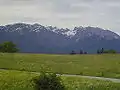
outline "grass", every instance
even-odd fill
[[[95,55],[53,55],[35,54],[5,54],[1,53],[0,56],[0,68],[7,69],[19,70],[28,71],[35,71],[39,72],[43,70],[49,72],[61,73],[72,74],[77,74],[93,76],[106,77],[116,78],[120,78],[120,55],[118,54],[113,54]]]
[[[95,76],[109,77],[116,78],[120,78],[120,67],[119,69],[120,63],[120,56],[119,54],[115,54],[97,55],[54,55],[34,54],[5,54],[1,53],[0,56],[0,69],[1,67],[0,74],[0,90],[34,90],[34,85],[31,80],[35,77],[39,75],[38,73],[27,72],[30,71],[34,71],[39,72],[43,70],[47,71],[48,72],[65,73],[68,74],[77,74]],[[63,76],[61,77],[65,85],[68,89],[69,90],[120,90],[120,83],[114,83],[110,81],[106,81],[93,79],[84,78],[76,77],[67,77]],[[2,70],[2,69],[6,69],[7,70]]]
[[[35,73],[32,73],[23,71],[7,70],[0,70],[0,90],[34,90],[34,84],[32,84],[32,79],[40,74]],[[113,83],[109,81],[105,81],[93,79],[88,79],[77,77],[67,77],[63,76],[65,77],[61,77],[66,87],[67,88],[69,88],[66,90],[120,90],[120,83]]]
[[[36,76],[34,75],[36,74],[32,74],[27,72],[28,73],[24,72],[15,71],[7,70],[0,70],[0,90],[33,90],[33,87],[31,81],[32,77]]]
[[[120,78],[120,55],[118,54],[114,54],[96,55],[53,55],[35,54],[2,54],[1,52],[0,57],[0,68],[9,69],[18,70],[35,71],[39,72],[40,71],[44,70],[48,72],[62,73],[71,74],[89,75],[90,76],[108,77],[116,78]]]

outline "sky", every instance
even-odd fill
[[[89,26],[98,27],[106,29],[109,29],[119,34],[120,34],[120,0],[0,0],[0,25],[2,25],[20,22],[31,23],[38,23],[44,25],[49,25],[56,26],[60,28],[73,28],[77,26]]]

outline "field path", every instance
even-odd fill
[[[95,79],[107,81],[111,81],[115,83],[120,83],[120,79],[112,78],[101,77],[91,76],[87,76],[79,75],[65,74],[56,74],[59,75],[69,77],[78,77],[82,78]],[[19,71],[21,70],[8,69],[6,69],[0,68],[0,70],[8,70]],[[24,72],[29,72],[39,74],[39,72],[26,71]]]
[[[116,83],[120,83],[120,79],[110,78],[100,77],[92,76],[88,76],[76,75],[64,74],[60,75],[62,76],[73,77],[79,77],[91,79],[96,79],[100,80],[111,81]]]

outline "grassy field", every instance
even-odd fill
[[[35,71],[40,72],[38,71],[46,70],[44,71],[49,72],[64,73],[69,74],[77,74],[93,76],[108,77],[116,78],[120,78],[120,55],[118,54],[94,55],[55,55],[33,54],[2,54],[1,52],[0,57],[0,68],[9,69],[18,70]]]
[[[34,90],[34,84],[32,84],[32,78],[33,78],[39,75],[39,72],[38,74],[34,73],[27,72],[23,71],[7,70],[0,70],[0,90]],[[68,90],[120,90],[120,83],[113,83],[109,81],[105,81],[93,79],[88,79],[76,77],[61,77],[67,89]]]

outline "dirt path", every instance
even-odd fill
[[[76,75],[63,74],[62,75],[62,76],[73,77],[78,77],[91,79],[96,79],[100,80],[111,81],[116,83],[120,83],[120,79],[110,78],[101,77],[89,76]]]

